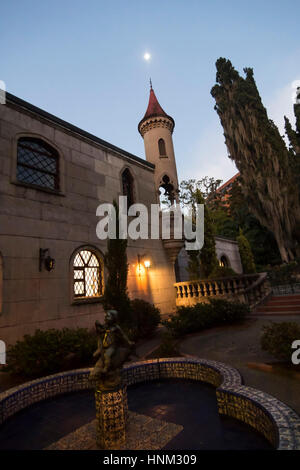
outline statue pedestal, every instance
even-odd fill
[[[127,390],[126,386],[122,386],[114,391],[107,391],[95,390],[96,416],[96,441],[98,446],[102,449],[108,449],[115,450],[120,449],[125,446],[126,440],[126,424],[128,413],[127,394]]]

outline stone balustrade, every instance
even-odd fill
[[[265,298],[271,291],[267,277],[267,273],[254,273],[256,274],[238,275],[233,277],[221,278],[217,279],[195,280],[175,283],[176,295],[176,306],[191,306],[197,303],[207,302],[209,298],[222,298],[236,300],[247,303],[252,309]]]

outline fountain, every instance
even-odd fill
[[[126,385],[123,382],[121,373],[123,364],[127,359],[134,345],[127,337],[117,322],[118,314],[117,310],[107,310],[105,317],[105,321],[104,325],[97,321],[95,325],[98,338],[98,347],[93,356],[98,360],[90,374],[90,381],[95,389],[96,419],[96,442],[100,449],[118,449],[124,447],[126,443],[126,424],[128,416],[127,395]]]
[[[94,354],[96,363],[93,369],[88,368],[58,373],[23,384],[0,394],[0,449],[102,450],[217,449],[300,449],[300,418],[292,409],[272,396],[243,384],[241,376],[237,370],[223,363],[194,357],[161,358],[124,364],[133,351],[133,346],[118,324],[118,313],[114,310],[107,310],[104,325],[97,322],[98,347]],[[31,433],[25,432],[30,427]]]

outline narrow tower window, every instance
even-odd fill
[[[162,139],[159,139],[158,143],[159,151],[159,155],[162,156],[166,156],[166,150],[165,143],[164,139],[160,138]]]
[[[123,171],[122,176],[122,185],[123,195],[128,197],[127,198],[127,204],[129,208],[133,203],[134,205],[134,197],[133,182],[133,178],[128,168],[127,168]]]

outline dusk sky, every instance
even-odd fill
[[[228,157],[223,134],[210,92],[215,82],[215,62],[221,56],[229,59],[241,74],[244,67],[252,67],[257,85],[269,114],[283,133],[283,115],[289,116],[293,123],[293,85],[300,84],[300,0],[205,1],[201,0],[172,0],[75,1],[55,0],[47,1],[10,0],[1,4],[0,31],[1,55],[0,80],[4,81],[9,92],[125,150],[145,159],[143,141],[137,130],[138,123],[145,113],[149,96],[149,77],[162,108],[175,119],[174,142],[179,179],[200,178],[206,175],[227,180],[238,171]],[[152,56],[148,62],[143,57],[147,51]]]

